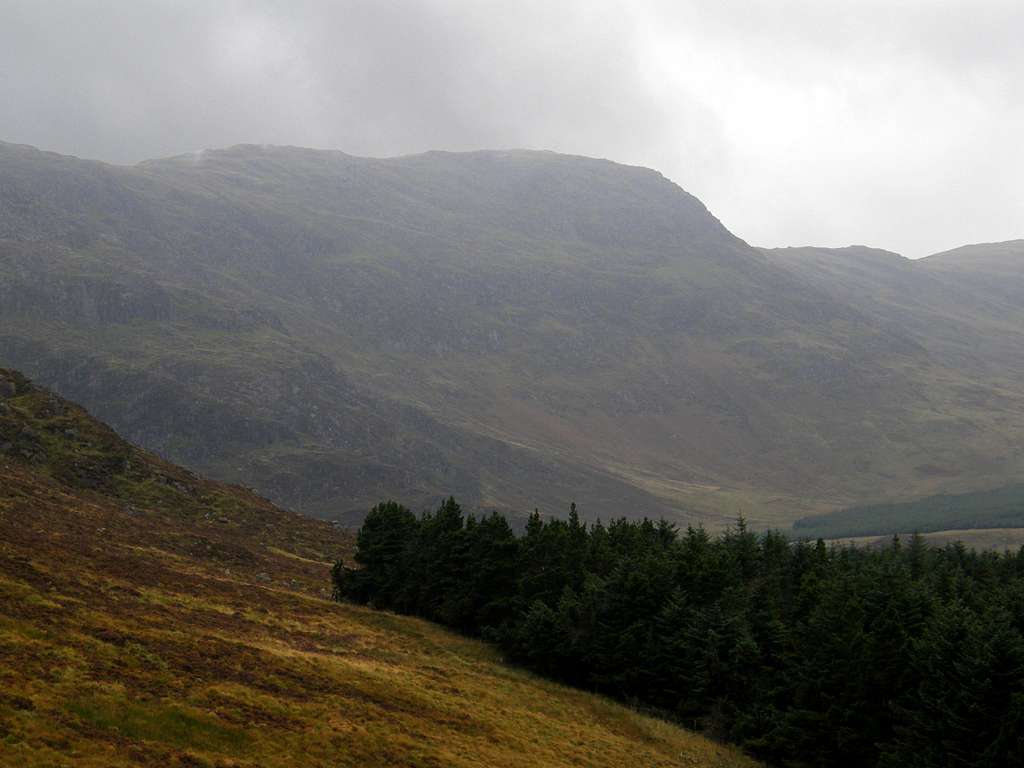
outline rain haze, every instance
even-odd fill
[[[736,234],[760,246],[869,244],[915,257],[967,243],[1024,237],[1024,91],[1024,5],[1015,0],[696,2],[293,2],[0,2],[0,139],[119,164],[244,142],[301,145],[381,157],[422,151],[522,147],[596,156],[655,168],[697,196]]]
[[[811,768],[1024,768],[1024,0],[0,0],[0,768],[439,766],[446,768]]]

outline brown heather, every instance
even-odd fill
[[[0,703],[0,767],[200,766],[259,768],[301,766],[754,766],[735,750],[589,694],[547,682],[503,664],[495,650],[421,621],[332,602],[326,593],[331,559],[351,553],[352,539],[328,525],[282,511],[244,489],[212,483],[129,446],[83,411],[7,371],[0,371]]]

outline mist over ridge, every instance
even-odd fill
[[[733,235],[696,199],[655,171],[576,156],[526,151],[431,153],[383,159],[304,149],[246,145],[121,168],[6,144],[0,146],[5,201],[0,229],[0,291],[4,325],[0,350],[7,360],[93,409],[135,441],[218,477],[250,483],[282,503],[317,514],[347,516],[386,494],[425,502],[454,490],[470,504],[511,510],[560,509],[573,497],[588,515],[644,514],[717,524],[742,509],[763,524],[785,523],[802,514],[844,504],[1002,483],[1019,469],[1013,431],[1024,413],[1014,375],[1022,367],[1016,328],[1006,323],[1014,281],[1000,277],[1007,305],[995,304],[980,266],[969,281],[936,259],[911,262],[878,251],[809,249],[757,250]],[[833,254],[834,269],[876,267],[883,280],[914,287],[893,307],[863,301],[870,293],[789,262],[803,254]],[[936,292],[906,307],[915,290]]]

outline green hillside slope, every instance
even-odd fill
[[[806,247],[763,250],[771,261],[786,267],[820,289],[915,338],[928,351],[948,365],[992,379],[1015,377],[1024,371],[1024,240],[966,247],[914,261],[890,252],[861,247],[834,249]]]
[[[716,525],[742,511],[756,524],[779,524],[809,512],[888,494],[918,495],[979,481],[1008,482],[1024,464],[1013,448],[1024,428],[1024,400],[1017,391],[935,355],[911,334],[797,275],[734,237],[695,199],[654,171],[544,152],[431,153],[388,160],[293,148],[242,146],[119,168],[12,145],[0,145],[0,358],[83,402],[133,440],[221,479],[243,481],[291,507],[328,516],[347,515],[388,494],[419,506],[454,492],[471,506],[558,511],[574,498],[591,516],[664,515]]]
[[[337,604],[328,597],[330,561],[352,549],[351,538],[325,523],[282,512],[244,489],[212,483],[131,446],[78,408],[7,370],[0,370],[0,767],[21,768],[152,766],[259,768],[278,766],[721,766],[755,766],[738,752],[583,692],[570,690],[505,666],[494,650],[417,620]]]

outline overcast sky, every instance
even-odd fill
[[[292,144],[381,156],[435,149],[530,147],[590,155],[656,168],[701,199],[734,233],[757,245],[864,243],[918,256],[968,243],[1024,237],[1024,0],[657,0],[614,3],[597,0],[446,0],[302,2],[197,2],[0,0],[0,139],[119,163],[244,142]]]

